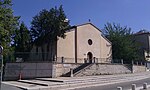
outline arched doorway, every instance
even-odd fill
[[[90,52],[87,53],[87,58],[89,61],[89,63],[92,63],[93,56],[94,55]]]

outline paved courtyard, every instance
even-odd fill
[[[78,77],[67,77],[51,78],[38,78],[31,80],[26,80],[10,81],[5,81],[2,83],[9,85],[10,85],[24,89],[31,90],[48,90],[46,89],[51,90],[64,90],[84,88],[100,86],[112,84],[118,84],[116,83],[120,84],[119,83],[135,81],[144,79],[149,78],[150,78],[150,72],[141,72],[143,73],[126,74],[110,75],[94,76]]]

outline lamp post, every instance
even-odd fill
[[[0,84],[0,90],[1,90],[2,83],[3,73],[3,53],[2,55],[3,51],[3,48],[0,44],[0,54],[1,66],[1,71]]]

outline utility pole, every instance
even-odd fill
[[[1,87],[2,89],[2,85],[3,73],[3,53],[2,55],[3,51],[3,48],[0,44],[0,54],[1,66],[1,70],[0,83],[0,90],[2,90]]]

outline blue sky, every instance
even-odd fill
[[[91,19],[91,22],[99,28],[102,29],[104,28],[104,24],[105,24],[108,22],[113,22],[118,23],[122,26],[127,26],[132,28],[132,31],[136,32],[142,29],[148,29],[146,30],[150,31],[150,0],[12,0],[13,2],[13,6],[14,14],[18,16],[21,16],[21,20],[25,22],[25,23],[30,29],[30,24],[32,20],[32,17],[36,15],[40,11],[43,9],[49,9],[56,6],[63,5],[63,7],[68,19],[70,20],[70,24],[72,25],[76,25],[81,24],[88,22],[89,19]]]

